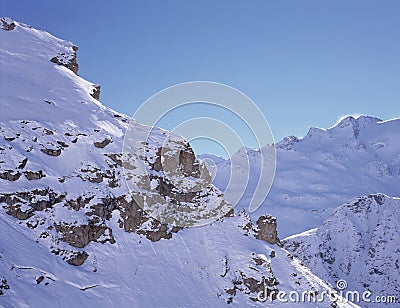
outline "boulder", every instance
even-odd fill
[[[263,240],[271,244],[275,244],[280,242],[278,237],[277,230],[277,222],[276,218],[269,215],[264,215],[259,217],[257,221],[257,228],[255,237],[258,239]]]

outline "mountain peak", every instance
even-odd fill
[[[398,248],[399,236],[397,220],[400,199],[379,193],[352,199],[335,210],[332,214],[319,228],[288,238],[284,240],[285,248],[305,262],[314,271],[319,273],[322,278],[333,284],[340,278],[349,282],[348,289],[363,292],[367,286],[370,292],[383,294],[396,293],[400,292],[399,283],[400,276],[393,269],[398,268],[399,252]],[[390,279],[381,279],[384,277],[390,277]]]
[[[382,120],[376,117],[368,116],[363,116],[365,115],[355,117],[350,115],[340,119],[335,125],[327,129],[312,127],[309,130],[307,134],[303,139],[318,136],[320,137],[325,135],[328,133],[339,133],[346,130],[351,132],[351,136],[355,138],[359,137],[360,129],[365,128],[372,125],[376,125],[378,122],[382,122]]]
[[[299,142],[300,140],[296,137],[292,135],[286,137],[282,140],[276,144],[276,147],[280,149],[289,150],[293,150],[293,148],[294,144]]]
[[[358,132],[360,127],[364,128],[367,126],[377,124],[377,123],[382,121],[382,120],[376,117],[369,116],[367,115],[363,115],[355,117],[350,115],[343,118],[336,124],[331,128],[329,129],[342,129],[351,126],[355,132]]]

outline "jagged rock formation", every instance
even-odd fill
[[[244,232],[245,236],[252,236],[257,239],[265,241],[270,244],[276,244],[281,245],[278,235],[277,228],[277,219],[269,215],[264,215],[260,216],[257,220],[256,225],[254,225],[251,219],[249,214],[243,209],[239,212],[239,216],[242,221],[238,225]]]
[[[255,237],[258,239],[263,240],[271,244],[275,244],[280,242],[279,241],[277,230],[277,222],[276,218],[269,215],[264,215],[259,217],[257,221],[257,231]]]
[[[54,57],[50,59],[50,61],[59,65],[61,65],[69,69],[78,76],[78,71],[79,67],[76,54],[78,50],[78,46],[72,46],[71,48],[71,52],[67,53],[61,53]],[[96,91],[98,87],[98,92],[100,92],[100,86],[95,87]],[[99,95],[97,95],[97,100],[99,97]]]
[[[13,20],[12,19],[3,17],[3,18],[0,19],[2,25],[2,29],[8,31],[10,31],[14,29],[16,25],[15,24]]]
[[[90,94],[94,99],[99,100],[100,98],[100,85],[94,85],[94,86],[91,93]]]
[[[0,103],[4,104],[0,120],[0,179],[2,186],[0,193],[0,207],[9,215],[21,221],[35,234],[39,241],[44,240],[49,246],[49,250],[75,265],[82,265],[90,254],[84,250],[91,242],[115,244],[116,240],[110,225],[113,218],[117,219],[119,227],[128,232],[134,232],[154,242],[164,239],[169,239],[182,228],[159,221],[142,210],[143,206],[137,203],[138,199],[132,198],[125,182],[123,168],[129,171],[135,180],[139,175],[134,172],[141,163],[154,172],[151,176],[152,187],[143,187],[142,193],[161,196],[164,202],[206,207],[208,200],[227,209],[226,213],[232,208],[223,201],[222,194],[210,184],[205,192],[189,192],[178,189],[178,184],[173,181],[179,176],[184,179],[191,177],[200,178],[200,165],[188,143],[178,136],[170,136],[170,146],[178,149],[177,164],[179,171],[175,177],[165,175],[161,162],[161,147],[164,131],[159,130],[153,139],[148,141],[139,134],[136,139],[138,146],[134,145],[129,153],[122,153],[124,132],[130,119],[98,104],[100,86],[95,86],[77,77],[78,65],[76,55],[77,47],[71,43],[59,40],[46,33],[37,38],[30,28],[9,19],[2,19],[3,30],[14,30],[17,39],[26,40],[25,44],[15,46],[9,36],[2,43],[2,47],[7,48],[17,54],[24,54],[30,61],[22,62],[19,73],[26,77],[18,84],[10,84],[6,99],[14,101],[14,108],[24,111],[24,104],[29,104],[29,113],[19,113],[17,117],[2,97]],[[30,90],[40,98],[34,102],[20,100],[18,95],[30,85],[29,75],[30,71],[43,72],[35,75],[36,86]],[[57,83],[53,87],[66,86],[65,94],[50,91],[49,77]],[[144,132],[150,129],[137,122],[132,129]],[[163,157],[173,157],[174,153],[164,152]],[[12,74],[4,62],[4,73]],[[64,67],[76,74],[71,78]],[[150,176],[146,173],[140,175],[141,179]],[[128,160],[133,155],[136,161]],[[54,62],[62,67],[53,66]]]

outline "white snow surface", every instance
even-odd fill
[[[368,289],[372,294],[371,299],[375,300],[375,296],[395,296],[398,304],[400,299],[400,251],[399,247],[400,239],[400,198],[393,198],[380,194],[354,199],[337,208],[334,212],[319,228],[310,230],[307,232],[289,237],[284,240],[285,248],[301,259],[309,267],[323,279],[334,285],[340,280],[345,280],[347,284],[347,290],[357,291],[361,294]],[[375,307],[378,303],[363,303],[367,307]]]
[[[73,44],[56,38],[46,32],[38,30],[14,21],[15,27],[12,31],[0,30],[0,128],[0,172],[21,176],[15,180],[0,179],[0,195],[50,189],[55,192],[67,194],[69,199],[92,197],[90,203],[79,209],[67,208],[57,201],[52,207],[36,211],[32,218],[19,220],[7,214],[5,208],[0,205],[0,291],[0,307],[69,307],[73,306],[120,307],[225,307],[231,297],[233,306],[288,306],[277,301],[261,303],[250,300],[255,294],[243,283],[233,296],[227,293],[243,276],[260,281],[270,278],[278,281],[277,288],[282,291],[332,292],[332,288],[277,245],[272,245],[246,234],[241,227],[241,216],[226,218],[207,226],[180,230],[170,238],[152,242],[142,235],[125,232],[119,225],[120,212],[114,209],[109,220],[103,222],[108,228],[98,242],[91,241],[85,248],[74,248],[65,242],[56,241],[45,234],[52,233],[56,223],[78,225],[87,223],[88,208],[98,200],[111,195],[117,197],[127,193],[120,168],[113,168],[118,186],[106,181],[111,178],[110,167],[113,163],[106,154],[121,153],[124,134],[129,118],[106,107],[90,95],[96,85],[81,78],[68,69],[49,60],[63,53],[68,60],[73,52]],[[69,265],[60,256],[50,252],[55,247],[88,252],[89,258],[80,266]],[[376,146],[368,144],[368,148],[383,146],[392,149],[392,139],[384,139]],[[24,211],[41,198],[40,194],[20,207]],[[39,175],[40,170],[46,175],[38,179],[29,179],[29,171]],[[111,142],[103,148],[92,145],[107,139]],[[219,200],[219,191],[210,189],[211,198]],[[261,212],[268,212],[275,209],[268,202]],[[111,229],[116,242],[99,242],[110,237]],[[331,301],[314,304],[319,307],[330,307]],[[337,302],[339,307],[355,306],[350,303]],[[135,127],[139,131],[147,129],[138,122]],[[315,206],[316,202],[300,208],[308,210]],[[367,168],[375,170],[380,169],[373,164]],[[175,136],[177,143],[182,142],[182,138]],[[302,174],[304,180],[311,174]],[[159,139],[150,140],[156,145]],[[159,130],[160,138],[165,131]],[[342,191],[337,191],[340,200]],[[44,150],[55,155],[45,154]],[[310,192],[313,186],[307,186]],[[29,223],[38,225],[29,227]]]
[[[293,136],[287,138],[276,144],[277,166],[273,185],[266,199],[261,207],[250,215],[255,219],[266,212],[278,218],[278,233],[282,238],[318,227],[332,212],[336,207],[349,199],[374,193],[382,193],[392,196],[400,196],[400,118],[383,121],[375,117],[363,116],[356,118],[350,116],[345,118],[329,129],[311,128],[306,136],[300,139]],[[242,148],[236,155],[235,161],[249,161],[251,167],[249,181],[244,196],[236,207],[246,209],[258,183],[260,160],[260,150]],[[213,183],[223,191],[228,183],[231,167],[229,161],[207,154],[198,157],[214,159],[216,166],[216,176]],[[267,157],[271,147],[268,145],[261,149]],[[246,183],[236,183],[241,186]]]

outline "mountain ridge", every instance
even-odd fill
[[[367,289],[375,295],[400,297],[400,263],[400,250],[398,246],[400,239],[399,212],[400,206],[400,198],[392,198],[382,194],[376,194],[353,199],[338,207],[326,221],[319,227],[302,234],[294,235],[283,240],[285,248],[301,260],[322,278],[333,285],[340,279],[345,279],[348,289],[361,293]],[[385,280],[381,277],[391,277]],[[374,304],[365,304],[369,307]]]
[[[400,178],[400,147],[398,142],[400,127],[400,118],[383,121],[375,117],[363,116],[358,118],[347,117],[328,129],[311,129],[307,135],[300,139],[293,136],[287,137],[280,142],[276,144],[277,164],[275,178],[267,198],[261,207],[277,218],[281,226],[285,224],[285,229],[279,228],[279,234],[284,237],[302,232],[320,225],[330,214],[333,209],[348,199],[374,193],[382,193],[392,196],[399,196]],[[235,162],[239,161],[238,168],[248,160],[256,168],[250,168],[250,177],[254,181],[249,183],[246,194],[248,199],[244,198],[238,203],[237,208],[245,208],[255,189],[261,164],[261,151],[266,158],[271,145],[258,149],[242,149],[236,153]],[[213,183],[224,192],[229,178],[230,161],[218,159],[215,163],[216,175]],[[288,211],[294,211],[296,215],[288,215]],[[301,221],[311,221],[302,226]]]

